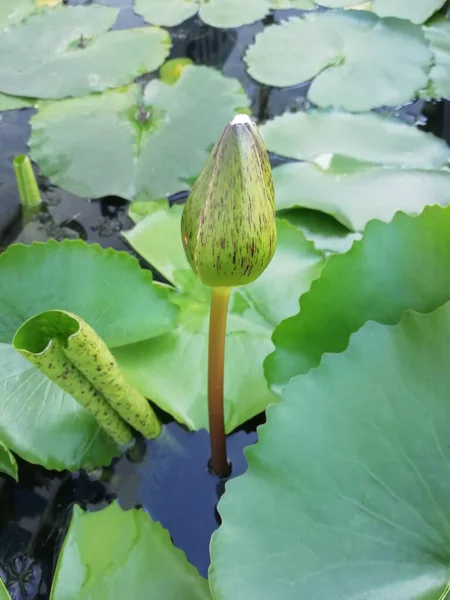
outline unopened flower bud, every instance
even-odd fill
[[[203,283],[212,287],[232,287],[249,283],[258,278],[271,261],[276,244],[275,201],[270,162],[262,140],[255,125],[247,115],[238,115],[227,126],[211,152],[187,200],[183,213],[181,228],[184,248],[191,267]]]

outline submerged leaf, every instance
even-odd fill
[[[276,246],[275,202],[271,168],[268,155],[255,124],[245,115],[238,115],[226,127],[220,138],[216,143],[202,169],[184,206],[181,224],[181,235],[188,262],[202,283],[212,287],[230,287],[243,285],[256,280],[267,267],[273,256]]]
[[[282,599],[289,600],[321,598],[395,600],[444,600],[449,594],[450,494],[448,429],[450,373],[450,304],[430,314],[406,313],[399,324],[391,327],[369,322],[351,338],[349,348],[340,355],[327,355],[317,369],[293,379],[284,391],[282,402],[268,409],[266,424],[259,429],[259,442],[247,450],[248,472],[227,484],[227,490],[219,505],[222,525],[212,538],[210,580],[214,600]]]
[[[278,87],[297,85],[315,77],[308,91],[308,99],[321,107],[334,106],[355,112],[368,110],[381,105],[393,106],[407,102],[426,86],[428,78],[428,70],[431,65],[431,54],[421,28],[405,20],[381,19],[368,11],[329,11],[307,14],[300,18],[293,18],[271,26],[256,36],[255,44],[246,52],[245,59],[250,75],[259,82]]]
[[[277,389],[286,384],[295,375],[306,372],[319,364],[324,353],[341,352],[346,348],[350,335],[370,320],[388,324],[397,323],[405,310],[412,309],[421,312],[430,312],[450,300],[450,249],[448,232],[450,228],[450,208],[427,207],[421,215],[413,218],[399,212],[389,224],[374,221],[368,224],[361,241],[355,241],[349,253],[329,257],[320,277],[300,300],[301,312],[282,322],[275,330],[273,339],[276,349],[265,361],[265,371],[269,384]]]
[[[52,241],[45,244],[21,245],[12,246],[0,256],[0,438],[10,449],[29,462],[41,464],[49,469],[65,469],[76,470],[82,466],[107,465],[118,452],[117,448],[102,431],[93,417],[73,399],[16,352],[11,344],[16,330],[31,316],[56,308],[71,311],[91,324],[110,349],[160,335],[170,330],[176,317],[177,309],[168,299],[168,291],[153,284],[150,272],[141,270],[137,261],[126,254],[87,245],[80,241],[59,243]]]
[[[32,16],[23,23],[0,34],[0,55],[2,59],[0,66],[0,91],[12,95],[42,98],[61,98],[69,96],[81,96],[130,83],[138,76],[156,70],[164,61],[170,51],[171,41],[169,34],[162,29],[149,27],[126,30],[107,31],[114,25],[119,10],[109,7],[93,5],[89,6],[61,7]]]
[[[172,296],[172,301],[180,306],[181,310],[175,330],[154,340],[115,350],[114,353],[124,373],[142,393],[191,429],[207,428],[208,424],[207,403],[207,360],[210,289],[200,283],[191,270],[185,256],[179,233],[182,207],[175,206],[171,209],[161,207],[142,219],[134,229],[124,234],[131,246],[178,288],[179,293]],[[228,317],[225,368],[225,418],[227,433],[260,412],[277,399],[268,389],[262,371],[262,361],[273,348],[270,338],[275,325],[298,309],[298,296],[309,288],[312,280],[318,277],[323,266],[323,258],[295,227],[280,219],[277,223],[278,235],[277,249],[271,264],[258,280],[232,292]],[[177,364],[177,377],[173,376],[173,365]]]
[[[4,473],[8,475],[17,481],[18,479],[18,468],[17,463],[13,455],[5,445],[0,440],[0,474]],[[0,590],[0,599],[1,597],[1,588]]]
[[[75,506],[71,523],[63,545],[56,569],[51,595],[52,600],[87,600],[105,598],[109,600],[121,600],[130,596],[135,600],[147,600],[151,598],[158,600],[211,600],[208,584],[188,562],[183,552],[173,546],[169,533],[157,522],[153,522],[141,508],[124,512],[116,501],[104,509],[93,513],[84,512],[79,506]]]

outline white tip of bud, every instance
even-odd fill
[[[237,114],[231,122],[230,124],[232,125],[245,124],[253,125],[253,123],[247,114]]]

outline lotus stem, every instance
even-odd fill
[[[209,328],[208,375],[208,397],[209,423],[211,446],[211,466],[216,475],[223,477],[228,475],[229,469],[227,457],[224,415],[224,368],[227,314],[230,295],[232,287],[214,287],[212,291]]]
[[[41,200],[40,193],[31,163],[28,156],[24,155],[15,156],[13,163],[20,199],[22,206],[29,208],[40,206]]]

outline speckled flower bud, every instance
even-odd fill
[[[276,244],[275,201],[270,162],[262,140],[255,125],[247,115],[238,115],[228,124],[207,160],[187,200],[183,213],[181,228],[184,248],[191,267],[203,283],[212,287],[231,287],[249,283],[258,278],[271,261]]]

